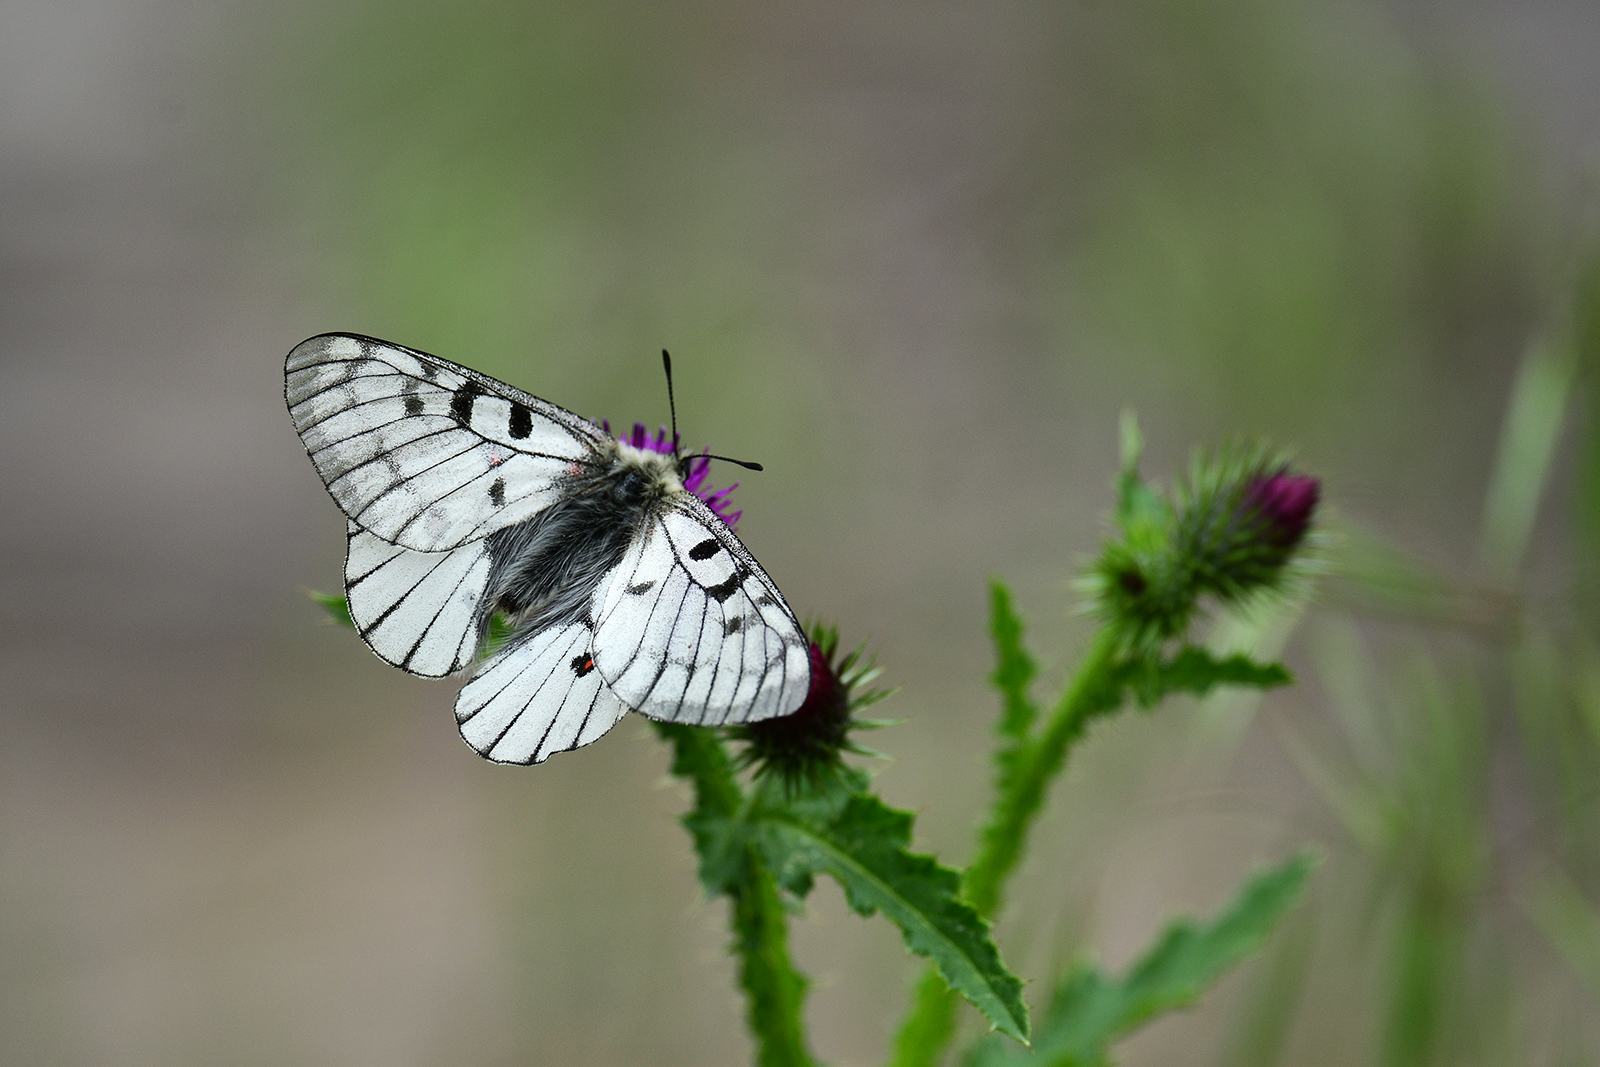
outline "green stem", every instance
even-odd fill
[[[896,1036],[890,1067],[931,1067],[936,1064],[954,1035],[956,999],[934,967],[928,966],[916,986],[911,1009]]]
[[[1123,685],[1117,671],[1119,639],[1109,627],[1102,630],[1041,731],[1017,753],[1016,772],[1009,778],[1008,787],[997,792],[988,820],[980,832],[977,853],[964,878],[964,896],[981,915],[992,918],[1001,902],[1004,885],[1020,860],[1031,824],[1041,807],[1045,790],[1064,764],[1067,753],[1093,719],[1115,710],[1121,703]],[[891,1067],[934,1067],[954,1036],[956,998],[931,966],[917,985],[911,1010],[896,1037]]]
[[[734,774],[732,762],[725,746],[714,731],[675,723],[651,722],[659,736],[673,745],[673,758],[669,773],[690,780],[695,788],[695,815],[734,817],[744,802],[743,792]]]
[[[1023,750],[1008,789],[997,794],[988,821],[980,832],[977,854],[965,873],[964,896],[981,915],[992,918],[998,907],[1004,885],[1020,860],[1031,824],[1040,809],[1047,787],[1063,767],[1068,750],[1083,734],[1090,720],[1115,710],[1121,703],[1123,687],[1115,669],[1120,642],[1113,628],[1103,628],[1040,732]]]
[[[708,890],[726,893],[732,901],[731,921],[739,965],[739,982],[747,997],[747,1020],[757,1045],[757,1063],[763,1067],[814,1067],[815,1061],[807,1048],[803,1020],[803,1003],[807,982],[792,966],[787,947],[787,915],[775,880],[753,849],[740,843],[736,877],[726,882],[706,882]],[[672,774],[691,780],[696,790],[695,808],[685,821],[693,833],[704,879],[708,865],[707,846],[714,848],[718,840],[701,832],[714,821],[726,825],[741,819],[747,802],[725,745],[713,730],[659,722],[654,724],[659,735],[673,744]]]
[[[753,849],[745,850],[745,872],[733,894],[732,920],[740,966],[739,981],[747,996],[747,1022],[757,1042],[757,1063],[762,1067],[813,1067],[815,1061],[807,1048],[802,1013],[807,981],[793,968],[788,954],[786,914],[773,875],[763,867]]]

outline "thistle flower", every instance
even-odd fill
[[[1301,543],[1310,527],[1312,514],[1320,496],[1320,482],[1315,477],[1291,474],[1284,468],[1272,474],[1254,479],[1246,488],[1243,503],[1248,510],[1254,512],[1262,526],[1260,541],[1264,544],[1282,549],[1284,563],[1292,551]]]
[[[707,484],[710,461],[706,456],[690,457],[683,485],[686,490],[700,499],[733,530],[743,511],[732,509],[731,495],[740,483],[735,482],[723,489],[713,489]],[[635,422],[630,433],[618,436],[618,440],[635,448],[670,455],[675,454],[675,443],[668,428],[662,425],[653,435],[643,423]],[[602,430],[612,433],[608,420],[602,420]]]
[[[1284,570],[1307,540],[1321,487],[1317,478],[1292,472],[1283,459],[1258,447],[1196,458],[1186,484],[1168,501],[1133,475],[1120,513],[1123,538],[1106,545],[1084,583],[1102,617],[1120,624],[1132,644],[1152,645],[1185,633],[1201,598],[1208,595],[1227,602],[1240,602],[1255,593],[1282,587]]]
[[[1312,516],[1321,492],[1317,478],[1290,473],[1286,463],[1258,462],[1196,478],[1198,490],[1179,517],[1176,550],[1189,561],[1199,591],[1227,600],[1239,600],[1255,590],[1273,586],[1310,529]]]
[[[811,681],[807,697],[798,710],[791,715],[751,723],[732,729],[733,737],[748,743],[740,759],[741,765],[754,765],[757,777],[778,776],[788,788],[804,783],[819,784],[843,768],[842,753],[848,751],[863,754],[874,754],[854,744],[848,736],[852,729],[882,727],[882,721],[856,719],[855,713],[889,695],[889,691],[865,687],[879,674],[876,666],[863,658],[864,646],[839,656],[837,628],[813,624],[810,628]]]

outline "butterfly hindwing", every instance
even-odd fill
[[[753,721],[793,713],[807,696],[810,669],[808,645],[799,623],[770,578],[719,517],[694,496],[684,493],[674,499],[640,531],[615,569],[596,593],[594,657],[597,670],[620,701],[654,719],[711,725]]]
[[[525,764],[541,762],[551,754],[589,744],[609,730],[629,709],[607,689],[589,654],[593,633],[586,621],[552,626],[530,634],[519,634],[486,661],[457,697],[456,714],[463,739],[479,754],[497,762]]]
[[[413,551],[444,552],[526,519],[560,499],[560,479],[572,470],[602,464],[597,448],[609,440],[598,427],[561,408],[456,363],[357,335],[327,334],[303,341],[287,357],[285,395],[296,428],[331,495],[350,519],[380,539]]]
[[[479,641],[479,607],[489,579],[491,562],[485,541],[477,541],[447,552],[422,554],[387,542],[349,522],[345,576],[346,593],[352,620],[365,643],[385,662],[425,677],[442,677],[465,668],[473,660]]]

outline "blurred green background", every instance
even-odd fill
[[[998,935],[1014,969],[1037,980],[1084,953],[1122,967],[1173,914],[1213,912],[1254,867],[1312,841],[1326,856],[1310,898],[1268,949],[1201,1002],[1121,1046],[1126,1065],[1600,1063],[1600,634],[1594,366],[1591,169],[1600,123],[1600,9],[1582,0],[1305,0],[570,5],[21,0],[0,7],[0,609],[0,1062],[20,1064],[739,1064],[748,1060],[721,905],[700,899],[663,748],[631,718],[594,746],[529,770],[489,766],[460,744],[450,714],[454,686],[387,669],[300,594],[339,582],[342,526],[281,406],[281,357],[308,334],[358,330],[467,363],[595,419],[665,421],[657,350],[673,350],[684,438],[768,466],[740,479],[741,534],[795,604],[879,651],[903,726],[873,736],[884,795],[919,812],[919,845],[962,863],[988,779],[986,579],[1012,582],[1043,661],[1070,666],[1086,629],[1069,582],[1102,533],[1122,408],[1139,411],[1151,474],[1179,470],[1193,445],[1258,434],[1290,445],[1325,483],[1335,571],[1308,612],[1263,620],[1243,637],[1284,651],[1302,684],[1264,700],[1182,704],[1098,727],[1057,789]],[[841,1065],[878,1062],[917,971],[889,926],[851,917],[830,883],[793,930],[818,1054]]]

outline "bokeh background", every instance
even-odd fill
[[[666,420],[656,351],[672,349],[685,438],[768,466],[741,479],[742,535],[797,606],[877,649],[902,726],[872,736],[882,792],[919,815],[918,846],[963,862],[988,778],[986,581],[1011,582],[1055,686],[1087,633],[1070,580],[1103,535],[1122,409],[1139,412],[1152,475],[1180,471],[1194,445],[1264,434],[1325,479],[1333,571],[1309,610],[1281,609],[1232,634],[1284,652],[1301,685],[1259,701],[1184,702],[1098,726],[1054,794],[997,936],[1034,996],[1074,957],[1123,967],[1173,915],[1212,913],[1251,871],[1310,842],[1325,856],[1311,895],[1266,951],[1199,1002],[1120,1046],[1130,1064],[1575,1064],[1600,1062],[1600,677],[1586,318],[1594,153],[1600,145],[1600,9],[1585,0],[1149,0],[592,4],[8,0],[0,12],[0,1053],[4,1064],[736,1064],[749,1061],[720,904],[700,897],[663,748],[632,718],[594,746],[529,770],[489,766],[462,746],[450,718],[454,687],[386,668],[302,595],[339,583],[343,529],[282,410],[281,357],[314,332],[357,330],[465,362],[593,418]],[[917,970],[887,923],[855,919],[824,883],[793,930],[817,1052],[840,1065],[878,1062]]]

